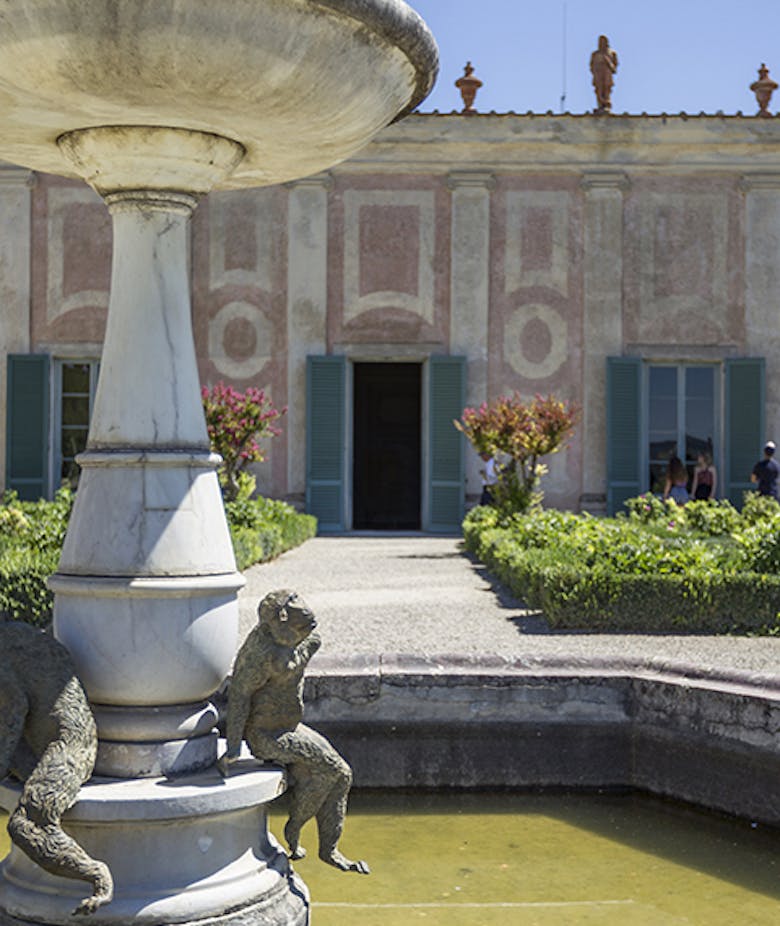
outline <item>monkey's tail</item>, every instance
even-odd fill
[[[63,737],[50,743],[24,785],[19,805],[9,819],[8,830],[13,842],[43,869],[57,876],[86,881],[92,885],[92,894],[77,906],[73,913],[91,913],[113,898],[113,882],[109,869],[104,863],[94,859],[70,836],[61,827],[62,815],[76,802],[82,782],[89,778],[94,764],[96,746],[91,739],[86,742]]]
[[[92,885],[92,895],[79,903],[73,913],[79,914],[89,914],[113,898],[113,881],[107,865],[89,856],[84,849],[55,822],[37,823],[30,818],[26,806],[21,802],[8,822],[8,831],[14,843],[26,853],[31,860],[53,875],[86,881]]]

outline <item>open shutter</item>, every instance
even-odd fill
[[[10,354],[7,359],[6,469],[6,488],[15,490],[22,500],[34,501],[48,495],[49,381],[49,356],[42,354],[30,354],[22,355]]]
[[[641,359],[628,357],[608,357],[607,362],[607,514],[612,516],[623,509],[623,504],[626,499],[637,496],[642,491],[641,472]]]
[[[754,465],[762,456],[762,450],[767,437],[765,433],[765,363],[763,358],[725,360],[725,497],[734,505],[741,508],[744,491],[754,488],[750,481],[750,475]]]
[[[345,399],[346,359],[340,356],[309,356],[307,360],[307,406],[306,415],[307,431],[306,464],[306,511],[318,517],[319,531],[339,531],[345,529]]]
[[[426,530],[447,532],[460,530],[464,514],[465,484],[464,453],[464,437],[454,426],[453,421],[461,416],[465,400],[465,357],[431,357],[429,363],[429,405],[428,506]]]

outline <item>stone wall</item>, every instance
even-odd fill
[[[500,788],[504,787],[637,788],[780,827],[780,797],[777,786],[780,764],[780,697],[776,680],[718,675],[607,660],[598,665],[524,665],[501,659],[431,664],[421,659],[357,659],[329,670],[325,661],[307,677],[305,720],[327,735],[352,764],[357,787]]]

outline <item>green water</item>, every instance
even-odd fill
[[[314,851],[295,865],[313,896],[313,926],[494,926],[710,926],[772,926],[780,921],[780,833],[647,798],[605,795],[441,794],[355,793],[351,798],[347,826],[341,847],[348,856],[366,858],[373,870],[369,877],[335,871],[317,860],[315,826],[305,828],[302,843]],[[285,817],[279,811],[272,816],[271,829],[279,837]],[[0,841],[0,857],[8,850],[4,831]]]

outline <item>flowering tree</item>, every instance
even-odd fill
[[[477,409],[465,407],[460,421],[454,421],[455,425],[466,437],[478,453],[508,459],[508,463],[501,467],[493,495],[498,506],[510,510],[526,511],[534,502],[540,502],[542,497],[538,482],[547,469],[539,461],[541,457],[560,451],[573,431],[578,419],[578,409],[574,406],[558,400],[552,395],[545,397],[537,395],[529,402],[524,401],[516,394],[511,398],[503,396],[491,403],[484,403]]]
[[[242,393],[220,381],[211,388],[202,387],[202,397],[207,427],[212,449],[221,455],[223,462],[220,468],[220,480],[226,500],[233,500],[239,492],[239,474],[247,463],[264,461],[265,457],[258,439],[282,433],[275,423],[286,411],[286,407],[278,411],[262,390],[252,387]]]

